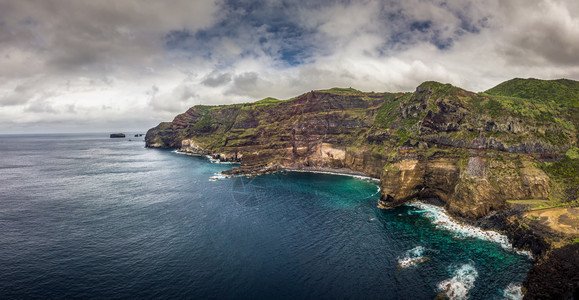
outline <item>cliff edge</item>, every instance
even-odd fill
[[[240,166],[224,172],[228,174],[257,174],[285,169],[325,170],[330,169],[350,170],[380,179],[381,192],[379,207],[391,208],[415,199],[438,200],[454,216],[469,222],[484,222],[496,214],[515,209],[528,212],[513,214],[502,218],[494,224],[509,232],[511,238],[519,238],[518,246],[531,249],[537,255],[542,256],[548,251],[577,241],[577,218],[572,216],[571,231],[559,231],[534,214],[532,210],[566,206],[577,206],[579,191],[579,82],[570,80],[512,79],[482,93],[475,93],[447,84],[426,81],[410,93],[367,93],[349,88],[312,91],[288,100],[268,98],[252,103],[217,106],[196,106],[148,131],[145,138],[147,147],[176,148],[183,152],[208,155],[220,160],[240,162]]]

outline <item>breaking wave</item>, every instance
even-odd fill
[[[450,299],[466,299],[469,291],[473,288],[476,280],[478,276],[478,272],[472,264],[464,264],[459,267],[453,266],[451,268],[453,277],[450,278],[441,282],[437,285],[438,289],[442,292]]]
[[[418,246],[405,252],[404,255],[398,258],[398,267],[401,268],[405,268],[417,265],[417,264],[430,260],[430,258],[423,255],[426,251],[426,247],[425,249],[423,246]]]
[[[523,299],[523,296],[521,286],[513,283],[510,283],[503,291],[503,293],[504,299],[513,300],[518,300]]]
[[[220,173],[216,173],[211,177],[210,176],[209,181],[217,181],[215,180],[230,178],[231,176],[224,175]]]
[[[207,158],[208,158],[211,163],[222,164],[237,164],[234,162],[222,161],[218,159],[216,159],[209,155],[204,156]]]
[[[407,205],[420,209],[416,212],[422,213],[435,224],[437,228],[447,230],[452,232],[459,238],[471,237],[493,242],[500,244],[503,249],[510,251],[514,251],[519,254],[528,256],[532,259],[532,256],[529,251],[522,251],[513,249],[512,244],[509,243],[507,236],[494,231],[487,230],[483,230],[474,226],[466,225],[460,223],[452,219],[447,213],[445,209],[434,205],[418,202],[408,203]]]

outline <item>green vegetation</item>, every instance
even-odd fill
[[[252,104],[256,106],[265,106],[275,104],[282,102],[282,100],[270,97],[268,97],[261,100],[259,100],[253,103]]]
[[[566,157],[572,160],[578,160],[579,158],[579,148],[575,147],[571,147],[565,154]]]
[[[348,88],[340,88],[334,87],[336,88],[333,88],[325,90],[319,90],[319,92],[330,92],[334,93],[351,94],[356,94],[363,93],[363,92],[356,89],[350,87]]]
[[[563,159],[559,161],[551,163],[545,163],[542,165],[543,169],[550,177],[554,182],[554,191],[555,189],[554,197],[563,202],[570,202],[579,200],[579,153],[578,148],[574,147],[569,149]]]
[[[444,84],[439,82],[433,81],[426,81],[417,87],[417,91],[420,92],[425,90],[429,90],[431,93],[433,98],[435,99],[443,97],[450,94],[453,94],[455,87],[450,84]]]
[[[579,108],[579,82],[568,80],[542,80],[530,78],[526,79],[516,78],[502,83],[486,91],[487,94],[491,95],[512,97],[537,100],[545,102],[550,102],[552,101],[567,108],[572,107]]]
[[[384,165],[383,170],[383,171],[394,172],[400,172],[400,169],[397,168],[391,165],[393,164],[390,163],[388,163]]]
[[[516,78],[502,83],[482,93],[473,101],[478,113],[486,112],[494,118],[509,116],[520,118],[526,124],[534,126],[555,126],[561,129],[536,135],[540,138],[554,145],[564,145],[569,143],[569,136],[560,131],[576,132],[579,118],[579,82],[565,79],[556,80],[520,79]]]
[[[463,172],[468,164],[470,148],[486,145],[488,179],[495,184],[506,178],[521,178],[523,156],[533,153],[547,153],[553,157],[562,157],[562,151],[568,151],[562,161],[550,163],[537,163],[551,178],[551,202],[539,205],[556,205],[573,201],[577,198],[579,182],[579,150],[577,146],[579,122],[579,110],[575,106],[578,98],[579,82],[568,80],[548,81],[516,79],[499,85],[485,93],[475,94],[450,85],[432,81],[424,82],[412,93],[365,93],[352,88],[335,88],[324,90],[314,99],[307,93],[288,100],[281,100],[270,97],[251,103],[217,106],[196,106],[177,116],[172,123],[163,123],[154,129],[149,140],[167,147],[178,147],[183,139],[193,139],[205,149],[222,153],[240,152],[247,158],[250,153],[258,153],[262,158],[265,149],[269,151],[269,162],[295,159],[313,155],[318,143],[330,143],[365,156],[362,163],[376,158],[392,162],[409,154],[456,163]],[[565,90],[551,97],[549,85]],[[527,92],[517,91],[522,86],[532,86]],[[525,161],[535,160],[529,155]],[[288,158],[287,152],[294,153]]]
[[[536,211],[555,208],[560,207],[565,207],[570,206],[577,205],[577,202],[558,202],[558,200],[544,200],[531,199],[527,200],[508,200],[509,203],[523,205],[531,209],[529,211]],[[528,217],[535,221],[539,216],[531,215]]]
[[[396,135],[398,135],[399,139],[397,145],[397,147],[401,146],[403,144],[407,141],[408,141],[409,137],[408,133],[405,129],[401,128],[396,131]]]
[[[212,119],[211,115],[207,114],[205,114],[192,128],[192,130],[205,131],[209,131],[211,128],[212,123]]]
[[[545,163],[545,170],[551,175],[558,179],[562,180],[576,183],[579,188],[579,159],[572,159],[567,156],[565,156],[563,160],[557,162],[551,163]]]
[[[378,112],[374,120],[374,125],[380,128],[390,128],[393,122],[400,116],[399,107],[403,104],[409,101],[413,94],[412,93],[408,93],[396,99],[394,95],[389,95],[385,97],[384,103]]]
[[[553,208],[559,207],[563,207],[568,206],[573,204],[573,202],[565,202],[561,203],[557,203],[550,205],[540,205],[536,207],[533,207],[533,210],[539,210]]]
[[[489,114],[491,117],[496,118],[504,113],[503,109],[503,105],[497,99],[488,97],[476,97],[472,102],[477,109],[477,114]]]

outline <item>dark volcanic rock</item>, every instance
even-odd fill
[[[565,246],[554,250],[543,260],[538,263],[529,271],[528,276],[523,285],[526,291],[524,299],[572,299],[570,298],[579,299],[579,244],[574,244]]]
[[[148,131],[145,137],[147,147],[173,147],[185,152],[214,156],[224,160],[241,162],[242,166],[231,172],[257,172],[290,168],[347,168],[381,179],[381,207],[393,207],[415,198],[438,198],[453,215],[473,220],[506,207],[506,200],[521,199],[545,199],[550,194],[550,179],[537,165],[536,157],[559,157],[569,147],[569,143],[576,143],[576,133],[568,123],[576,121],[563,112],[552,110],[551,115],[565,121],[547,123],[522,116],[505,108],[497,110],[500,99],[469,92],[448,84],[425,82],[418,87],[414,93],[364,93],[350,89],[337,89],[310,92],[286,101],[265,99],[254,103],[212,107],[196,106],[175,117],[172,122],[162,123]],[[520,105],[528,105],[529,100],[521,100]]]
[[[380,206],[386,208],[397,206],[414,199],[430,199],[442,204],[454,216],[483,227],[501,230],[507,234],[515,247],[530,249],[538,259],[550,251],[550,240],[559,238],[540,228],[525,223],[519,212],[510,211],[507,200],[558,198],[562,202],[567,201],[564,195],[576,194],[577,188],[564,166],[549,167],[543,161],[559,165],[569,149],[578,146],[579,110],[579,83],[567,80],[539,81],[541,86],[552,87],[536,90],[537,80],[516,80],[499,85],[485,93],[474,93],[446,84],[426,82],[417,87],[414,93],[365,93],[351,89],[336,89],[309,92],[286,101],[267,98],[254,103],[219,106],[196,106],[175,117],[173,121],[162,123],[148,131],[145,137],[146,147],[177,148],[183,152],[206,155],[225,161],[240,162],[240,166],[224,172],[229,175],[255,175],[287,169],[326,170],[349,170],[380,178]],[[547,287],[530,276],[528,297],[540,298],[545,295],[568,296],[567,289],[557,289],[551,294],[545,294]],[[563,268],[569,267],[555,254],[544,261],[545,274],[555,269],[547,269],[552,263]],[[575,278],[565,271],[560,276]],[[561,96],[557,90],[565,90]],[[551,169],[560,173],[555,176]]]

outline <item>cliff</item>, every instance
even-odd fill
[[[434,200],[442,204],[453,215],[467,221],[505,230],[518,246],[532,250],[535,255],[542,256],[550,249],[571,243],[579,238],[576,228],[569,233],[532,214],[504,214],[508,209],[558,207],[565,205],[577,206],[579,191],[579,82],[567,80],[512,79],[482,93],[475,93],[447,84],[426,81],[410,93],[366,93],[350,88],[312,91],[288,100],[268,98],[252,103],[218,106],[196,106],[148,131],[145,138],[147,147],[176,148],[183,152],[208,155],[220,160],[240,162],[240,166],[224,172],[228,174],[257,174],[285,169],[328,170],[335,169],[361,173],[380,179],[381,194],[378,205],[383,208],[395,207],[413,199]],[[575,224],[578,216],[570,215]],[[502,214],[502,218],[495,218],[496,213]]]
[[[577,191],[572,189],[573,182],[562,182],[549,173],[550,164],[565,159],[568,151],[577,148],[579,111],[579,84],[571,80],[548,81],[514,79],[482,93],[473,93],[448,84],[425,82],[412,93],[365,93],[352,89],[334,89],[309,92],[289,100],[267,98],[254,103],[219,106],[195,106],[168,123],[162,123],[147,132],[146,147],[171,147],[186,152],[211,155],[222,160],[241,162],[241,166],[226,172],[231,174],[259,173],[284,169],[350,169],[381,179],[381,208],[395,207],[413,199],[438,199],[454,215],[473,220],[508,206],[507,200],[548,199],[568,202],[577,201]]]

